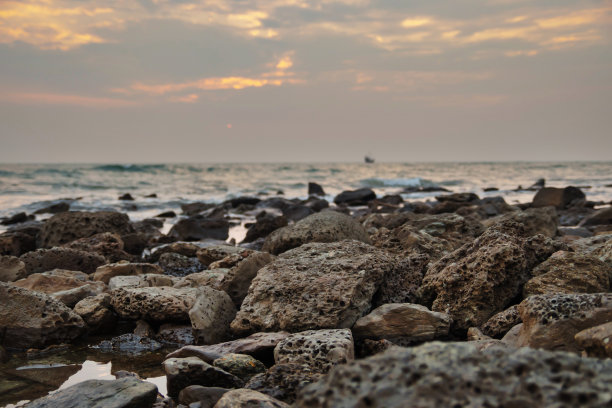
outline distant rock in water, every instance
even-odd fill
[[[309,182],[308,185],[308,195],[325,196],[325,193],[321,185],[318,184],[314,182]]]
[[[577,187],[570,186],[565,188],[545,187],[540,189],[534,196],[531,206],[536,208],[538,207],[553,206],[559,209],[564,209],[577,201],[586,199],[585,194]]]
[[[127,193],[126,193],[122,195],[117,199],[121,200],[128,201],[133,201],[134,199],[131,194]]]
[[[344,191],[338,195],[334,199],[334,203],[340,205],[342,204],[352,206],[363,205],[367,205],[368,201],[376,199],[376,195],[372,189],[366,188],[360,188],[362,189]]]
[[[69,211],[70,207],[70,203],[66,202],[58,202],[60,203],[53,204],[35,211],[35,214],[47,214],[45,213],[55,214],[64,212]]]

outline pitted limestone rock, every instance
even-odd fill
[[[49,271],[55,269],[64,269],[84,272],[89,274],[94,272],[98,266],[105,264],[108,261],[102,255],[69,248],[56,247],[49,249],[40,249],[24,254],[19,259],[24,262],[28,274],[39,273]]]
[[[120,261],[120,262],[99,266],[93,275],[93,280],[102,281],[108,284],[111,278],[118,276],[134,276],[146,274],[163,274],[163,269],[157,265],[146,263],[132,263],[125,261]]]
[[[229,353],[231,354],[226,354],[219,358],[213,361],[213,365],[222,369],[246,381],[255,375],[266,371],[266,368],[263,363],[249,355],[243,354],[237,354]]]
[[[257,391],[246,389],[236,389],[228,392],[224,394],[214,407],[215,408],[289,408],[290,406],[283,402]]]
[[[494,315],[484,323],[481,327],[483,333],[488,336],[499,339],[503,337],[511,328],[522,322],[521,318],[518,312],[518,305],[514,305]]]
[[[575,339],[579,346],[585,350],[588,356],[603,358],[612,358],[612,322],[608,322],[603,324],[583,330],[575,335]]]
[[[229,336],[229,327],[236,314],[236,309],[231,299],[227,293],[204,286],[196,289],[196,296],[195,301],[189,312],[189,316],[191,323],[194,336],[198,344],[215,344],[227,340]]]
[[[277,364],[273,366],[264,373],[256,375],[249,380],[244,388],[255,390],[268,395],[289,404],[295,401],[297,393],[305,386],[317,380],[323,375],[320,371],[311,369],[307,366],[300,364],[288,363],[286,364]]]
[[[200,385],[210,387],[233,388],[240,388],[244,383],[241,379],[219,368],[209,364],[196,357],[189,357],[185,358],[169,358],[163,362],[164,368],[166,373],[168,390],[168,395],[175,399],[177,398],[180,391],[190,385]]]
[[[197,289],[193,288],[178,289],[170,287],[147,287],[145,288],[119,288],[112,291],[112,305],[114,309],[122,318],[134,320],[143,319],[149,321],[163,322],[167,321],[176,322],[189,322],[189,311],[193,306],[195,302],[197,294]]]

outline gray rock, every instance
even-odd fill
[[[189,405],[193,403],[199,403],[201,408],[213,408],[214,406],[221,397],[230,390],[225,388],[213,387],[207,387],[196,385],[191,385],[180,391],[178,398],[178,403],[185,405]]]
[[[162,348],[162,344],[152,339],[146,337],[142,337],[135,334],[129,333],[114,337],[110,340],[104,340],[97,345],[93,347],[104,352],[115,352],[131,354],[138,354],[144,352],[155,351]]]
[[[449,331],[451,320],[449,316],[443,313],[433,312],[421,305],[400,303],[382,305],[357,321],[352,329],[355,338],[362,339],[366,338],[378,340],[385,339],[399,345],[407,345],[417,342],[447,337]]]
[[[148,408],[152,407],[157,397],[157,388],[154,384],[133,378],[125,378],[116,380],[88,380],[74,385],[45,397],[33,401],[28,404],[28,408],[81,408],[85,407],[96,408]]]
[[[191,258],[175,253],[170,252],[161,255],[159,259],[159,264],[163,269],[165,274],[173,276],[184,276],[202,271],[206,267],[201,264],[197,258]]]
[[[178,325],[170,323],[161,325],[155,339],[163,343],[182,346],[187,345],[192,345],[196,343],[196,341],[191,325]]]
[[[370,243],[370,239],[364,228],[355,220],[349,216],[333,211],[326,211],[311,215],[303,219],[292,225],[278,229],[269,235],[264,243],[263,250],[275,254],[279,254],[307,243],[316,242],[335,242],[347,239],[357,240],[366,243]]]
[[[254,390],[242,389],[236,389],[228,392],[224,394],[214,407],[217,408],[289,408],[289,405],[283,402]]]
[[[145,288],[121,288],[111,291],[113,308],[122,318],[136,320],[143,319],[149,321],[164,322],[168,321],[175,322],[189,322],[189,311],[193,306],[195,302],[197,294],[197,289],[193,288],[178,289],[169,287],[149,287]]]
[[[274,257],[267,253],[255,252],[250,254],[229,270],[216,282],[212,286],[217,289],[222,290],[228,294],[238,309],[247,294],[252,281],[260,269],[272,261]]]
[[[25,278],[27,274],[25,263],[18,258],[13,256],[7,255],[0,255],[0,282],[12,282],[21,279]]]
[[[255,375],[266,371],[266,368],[262,362],[249,355],[243,354],[235,354],[226,354],[219,358],[213,361],[213,365],[222,369],[246,381]]]
[[[379,287],[386,274],[394,267],[394,260],[387,256],[384,252],[361,242],[348,240],[335,243],[311,243],[289,251],[261,269],[253,280],[242,306],[231,326],[234,332],[245,333],[260,331],[279,331],[283,330],[295,332],[312,329],[341,328],[348,328],[371,307],[372,297]]]
[[[0,334],[0,345],[7,347],[24,349],[71,341],[85,332],[85,324],[80,316],[60,302],[45,294],[17,287],[0,282]]]
[[[544,406],[567,407],[600,407],[610,405],[612,400],[609,384],[612,379],[612,362],[585,358],[562,352],[551,352],[527,348],[515,349],[496,344],[483,348],[473,343],[444,343],[435,342],[412,348],[394,348],[382,354],[334,368],[329,375],[304,389],[295,403],[295,407],[333,407],[337,408],[370,406],[390,408],[409,407],[453,407],[458,406],[481,407],[537,407]]]
[[[176,400],[180,391],[190,385],[200,385],[210,387],[233,388],[239,388],[244,384],[242,380],[235,376],[219,368],[213,366],[195,357],[189,357],[185,358],[170,358],[164,361],[163,363],[167,378],[168,395]]]
[[[56,269],[64,269],[83,272],[88,274],[94,272],[98,266],[107,263],[106,259],[100,255],[70,248],[55,247],[50,249],[39,249],[35,251],[29,252],[21,256],[20,259],[25,265],[28,274],[44,272]]]
[[[225,240],[228,238],[229,222],[221,218],[207,218],[200,215],[196,215],[188,218],[179,220],[171,229],[168,234],[170,236],[182,241],[196,241],[210,238],[212,239]]]
[[[362,205],[367,205],[368,201],[376,199],[376,195],[372,189],[366,188],[360,188],[362,189],[344,191],[336,196],[334,199],[334,203],[340,205],[347,205],[351,206]]]
[[[276,364],[266,371],[265,373],[259,374],[251,378],[243,388],[255,390],[289,404],[295,401],[297,393],[307,385],[317,380],[323,375],[320,371],[311,369],[307,366],[300,364]]]
[[[189,317],[191,322],[193,333],[197,343],[204,344],[213,344],[228,340],[230,324],[236,315],[236,309],[231,299],[227,293],[204,286],[197,289],[195,301],[192,307],[189,311]]]
[[[405,258],[399,261],[393,269],[386,276],[373,300],[373,306],[378,306],[390,303],[418,303],[419,299],[419,290],[430,260],[429,256],[422,254],[417,254]]]

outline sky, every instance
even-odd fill
[[[612,160],[612,1],[562,0],[267,0],[0,0],[0,162],[315,162],[360,161],[366,153],[381,161]]]

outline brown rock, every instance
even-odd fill
[[[154,248],[151,253],[146,260],[149,262],[157,262],[162,254],[167,253],[175,253],[189,257],[194,257],[200,248],[200,247],[194,244],[185,242],[177,242]]]
[[[608,322],[579,332],[574,337],[577,344],[586,351],[587,355],[591,357],[606,358],[612,358],[612,322]]]
[[[565,188],[545,187],[540,189],[535,195],[531,204],[533,208],[551,206],[561,209],[566,208],[575,200],[584,200],[586,197],[584,193],[577,187],[570,186]]]
[[[612,206],[604,208],[599,210],[593,214],[583,219],[579,224],[580,226],[587,227],[602,225],[612,224]]]
[[[229,327],[236,314],[236,309],[231,299],[227,293],[204,286],[196,289],[196,296],[195,301],[189,312],[189,316],[194,336],[198,344],[212,344],[221,342],[227,340],[229,336]]]
[[[247,294],[250,286],[253,279],[261,268],[273,261],[274,257],[267,253],[253,252],[243,259],[220,278],[220,280],[212,286],[218,289],[225,291],[231,298],[237,308],[239,308]]]
[[[419,292],[421,284],[429,263],[429,258],[427,255],[417,254],[405,258],[398,262],[394,268],[387,274],[373,300],[373,306],[377,307],[384,304],[393,303],[416,303],[419,299]]]
[[[200,408],[213,408],[214,406],[221,397],[230,390],[225,388],[213,387],[207,387],[196,385],[191,385],[180,391],[178,398],[179,403],[187,406],[192,403],[199,403]]]
[[[103,265],[98,267],[92,277],[93,280],[97,281],[101,281],[107,284],[109,283],[110,279],[116,276],[131,276],[147,274],[163,274],[163,269],[157,265],[145,263],[132,263],[125,261],[121,261],[121,262]]]
[[[36,249],[36,236],[20,231],[15,231],[11,230],[0,234],[0,255],[20,256],[23,254]]]
[[[21,256],[20,260],[24,262],[28,274],[50,271],[54,269],[64,269],[84,272],[85,273],[93,273],[97,267],[106,263],[106,259],[100,255],[70,248],[55,247],[50,249],[39,249],[35,251],[27,253]]]
[[[90,332],[93,333],[100,333],[109,332],[114,329],[117,318],[111,309],[111,296],[107,293],[103,293],[92,297],[88,297],[78,302],[74,307],[74,312],[81,316],[87,325]]]
[[[21,279],[25,278],[27,274],[25,263],[18,258],[13,256],[7,255],[0,255],[0,282],[12,282]]]
[[[200,385],[210,387],[233,388],[240,388],[244,382],[237,377],[219,368],[213,366],[195,357],[189,357],[185,358],[170,358],[164,361],[163,363],[167,379],[168,395],[176,400],[180,391],[190,385]]]
[[[277,364],[268,369],[266,373],[256,375],[251,378],[244,387],[245,388],[258,391],[289,404],[294,402],[298,393],[307,385],[319,379],[323,375],[318,371],[300,364]]]
[[[49,294],[76,288],[88,284],[88,282],[69,276],[54,275],[45,273],[35,273],[24,279],[14,282],[13,285],[27,289]]]
[[[224,394],[214,407],[215,408],[250,408],[254,407],[261,408],[289,408],[289,405],[283,402],[254,390],[244,389],[235,389]]]
[[[503,222],[512,221],[516,222],[522,225],[524,229],[524,235],[529,236],[540,234],[552,238],[556,236],[558,231],[559,220],[556,210],[552,207],[545,207],[543,208],[531,208],[524,211],[517,211],[483,221],[483,224],[489,227]]]
[[[114,309],[122,318],[135,320],[142,319],[149,321],[162,322],[170,321],[175,322],[189,322],[189,311],[193,306],[196,300],[197,293],[197,289],[191,288],[178,289],[169,287],[147,287],[145,288],[120,288],[116,289],[111,292],[112,298],[111,303]]]
[[[87,252],[96,253],[106,258],[110,262],[117,262],[123,260],[131,261],[134,257],[124,250],[125,246],[123,241],[119,235],[110,232],[106,232],[87,237],[78,239],[62,246],[64,247],[81,250]]]
[[[492,316],[481,328],[483,333],[488,336],[495,338],[501,338],[513,327],[522,322],[521,318],[518,312],[518,305],[514,305]]]

